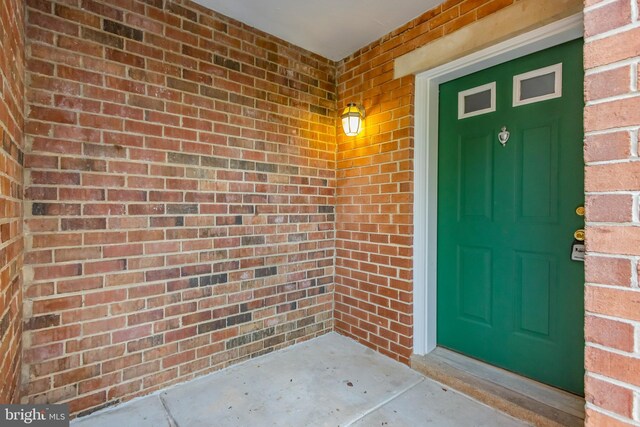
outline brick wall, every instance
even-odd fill
[[[24,8],[22,0],[8,0],[0,2],[0,403],[14,403],[18,401],[19,395],[20,362],[22,335],[22,278],[23,256],[23,169],[23,118],[24,96],[24,34],[23,30]]]
[[[82,414],[332,330],[333,309],[335,172],[335,64],[184,0],[27,0],[28,60],[26,194],[25,341],[23,376],[26,384],[24,402],[69,402],[71,413]]]
[[[413,335],[412,301],[413,189],[413,127],[414,77],[410,76],[399,79],[393,79],[394,59],[406,53],[512,4],[514,0],[448,0],[374,43],[346,58],[338,64],[338,106],[344,108],[349,101],[364,105],[366,112],[365,129],[358,137],[350,138],[338,132],[337,179],[336,283],[335,309],[336,329],[385,354],[407,364],[412,351]]]
[[[640,25],[637,0],[622,0],[606,1],[586,0],[585,5],[585,95],[587,103],[585,110],[585,132],[587,249],[585,302],[586,312],[586,371],[587,426],[626,426],[640,424],[640,348],[638,340],[640,329],[640,294],[638,279],[640,248],[640,220],[638,214],[638,203],[640,199],[640,162],[638,158],[638,143],[640,124],[640,102],[638,65],[640,61]]]

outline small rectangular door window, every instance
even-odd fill
[[[513,106],[515,107],[551,99],[562,97],[562,63],[557,64],[514,76],[513,81]]]
[[[496,111],[496,83],[494,82],[488,84],[469,89],[458,93],[458,119],[462,119],[488,113]]]

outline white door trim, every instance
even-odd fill
[[[539,28],[417,75],[415,84],[414,183],[414,235],[413,268],[414,308],[414,354],[421,355],[431,352],[437,345],[437,207],[438,128],[439,85],[465,75],[575,39],[583,37],[583,14],[580,13]]]

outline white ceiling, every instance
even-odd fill
[[[199,4],[266,32],[332,60],[340,60],[444,1],[445,0],[194,0]]]

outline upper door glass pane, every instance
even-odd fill
[[[543,68],[514,76],[513,81],[513,106],[519,106],[551,99],[557,98],[562,96],[562,64],[560,63],[552,66]]]
[[[488,84],[480,86],[463,91],[458,93],[458,118],[461,119],[491,112],[496,111],[496,83],[493,82]]]

